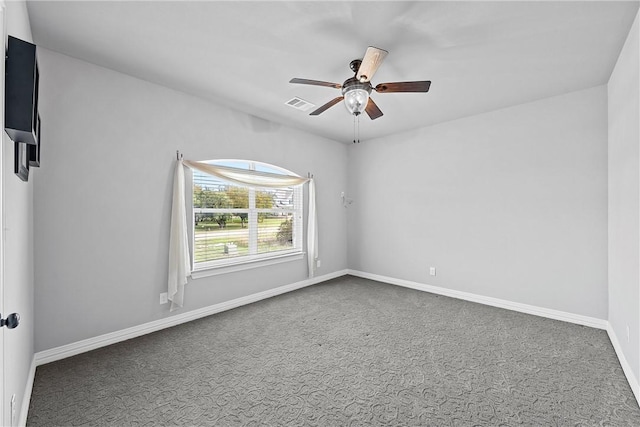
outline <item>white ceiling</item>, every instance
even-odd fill
[[[552,1],[512,2],[452,1],[390,2],[295,1],[223,2],[182,1],[170,2],[28,1],[28,8],[34,41],[39,46],[223,104],[256,116],[292,126],[345,143],[353,140],[353,120],[342,104],[336,105],[317,117],[284,105],[295,95],[319,106],[340,95],[338,89],[290,84],[289,79],[296,77],[340,83],[353,75],[349,68],[350,60],[361,58],[369,44],[390,51],[371,83],[419,80],[432,80],[430,93],[371,93],[384,116],[374,121],[363,115],[360,121],[361,141],[606,83],[638,9],[638,2]]]

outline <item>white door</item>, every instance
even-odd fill
[[[5,255],[5,214],[4,199],[5,195],[4,144],[8,144],[7,137],[4,131],[4,78],[0,78],[0,144],[3,144],[0,148],[0,307],[1,319],[6,316],[4,301],[4,289],[5,267],[4,263]],[[7,358],[4,345],[4,336],[6,328],[2,327],[0,330],[0,380],[1,384],[0,391],[0,425],[6,425],[5,410],[5,365]],[[0,32],[3,42],[2,44],[3,52],[6,52],[7,33],[6,26],[6,16],[5,1],[0,1]],[[0,61],[0,76],[5,76],[5,60]]]
[[[5,137],[4,128],[4,78],[0,78],[0,114],[0,142],[3,146],[0,149],[0,313],[5,316],[4,297],[4,276],[5,272],[4,265],[4,258],[5,250],[4,246],[5,240],[4,232],[5,228],[4,189],[4,146],[7,142]],[[0,390],[0,425],[6,425],[4,413],[5,401],[4,397],[5,393],[5,364],[6,356],[4,346],[4,340],[5,328],[0,328],[0,381],[1,385]],[[4,0],[0,4],[0,34],[3,38],[2,49],[6,53],[6,15]],[[0,77],[5,75],[4,60],[0,62]]]

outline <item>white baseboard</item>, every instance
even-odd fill
[[[608,321],[606,320],[541,307],[490,297],[434,286],[411,281],[400,279],[354,270],[347,270],[350,275],[387,283],[445,296],[451,297],[468,301],[510,310],[568,322],[600,329],[607,329]]]
[[[35,364],[38,366],[59,360],[99,348],[154,332],[214,314],[235,308],[295,290],[348,274],[346,269],[301,281],[221,303],[136,326],[69,344],[40,352],[35,354]]]
[[[624,373],[638,403],[640,406],[640,385],[629,364],[622,350],[620,343],[614,330],[610,323],[608,323],[606,330],[608,334],[622,368]]]
[[[20,412],[18,416],[18,426],[26,426],[27,419],[33,387],[35,377],[36,365],[35,355],[32,360],[26,384],[21,407]]]

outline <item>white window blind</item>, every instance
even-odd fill
[[[302,184],[277,186],[279,175],[285,183],[292,173],[278,167],[257,162],[234,160],[218,160],[203,163],[217,167],[216,172],[220,172],[216,176],[199,170],[194,170],[192,191],[193,205],[193,251],[194,269],[213,267],[248,261],[302,251],[303,220],[302,215]],[[244,181],[256,182],[260,185],[269,184],[267,188],[253,185],[242,185]]]

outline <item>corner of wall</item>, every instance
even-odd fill
[[[608,99],[608,294],[609,301],[608,308],[609,335],[634,392],[638,398],[638,378],[640,374],[640,53],[640,13],[637,13],[634,22],[614,67],[607,85]]]

